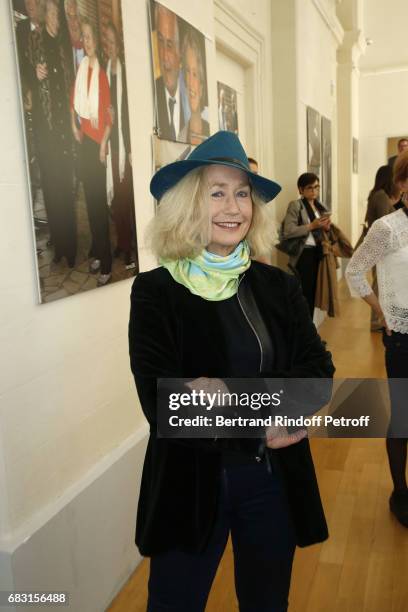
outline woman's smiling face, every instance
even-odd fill
[[[246,236],[251,225],[253,205],[251,195],[251,191],[246,172],[233,167],[220,165],[210,165],[206,171],[209,193],[209,209],[211,228],[211,240],[207,247],[209,252],[224,256],[229,255]]]

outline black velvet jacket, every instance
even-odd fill
[[[176,283],[166,269],[158,268],[137,276],[132,287],[129,332],[131,365],[143,411],[150,424],[150,436],[144,464],[137,518],[136,542],[142,554],[147,556],[173,548],[195,551],[204,549],[214,521],[218,498],[221,456],[229,441],[224,439],[176,440],[156,438],[156,378],[224,377],[225,352],[222,329],[207,301],[190,293],[183,285]],[[314,326],[297,279],[274,267],[253,261],[242,282],[249,285],[274,346],[274,370],[260,373],[263,377],[330,378],[334,372],[331,356],[324,348]],[[284,449],[269,451],[274,462],[278,462],[284,477],[299,547],[322,541],[329,536],[317,484],[308,439]]]

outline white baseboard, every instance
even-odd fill
[[[141,557],[134,543],[136,513],[141,475],[147,440],[147,428],[143,427],[90,471],[85,477],[58,500],[53,508],[47,508],[42,515],[34,520],[40,526],[29,533],[27,524],[20,532],[19,536],[2,543],[6,549],[0,549],[0,590],[35,591],[67,591],[70,597],[69,609],[78,612],[103,612],[126,581],[140,561]],[[39,607],[51,612],[61,612],[61,606]],[[13,607],[0,607],[0,611],[15,612]],[[24,606],[17,609],[30,611],[32,607]],[[20,539],[24,530],[25,537]]]

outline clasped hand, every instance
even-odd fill
[[[294,433],[289,434],[286,427],[280,426],[275,426],[267,428],[266,433],[266,447],[273,449],[277,449],[284,448],[299,442],[307,436],[307,431],[303,429],[298,431]]]
[[[267,427],[265,434],[266,444],[267,448],[276,449],[284,448],[299,442],[307,436],[307,431],[303,429],[293,433],[288,433],[286,427],[280,426]],[[202,390],[207,394],[221,395],[229,392],[228,388],[222,380],[218,378],[213,378],[201,377],[185,384],[192,390],[200,391]]]

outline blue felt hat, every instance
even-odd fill
[[[216,164],[234,167],[246,172],[253,187],[264,202],[268,202],[276,197],[281,190],[280,185],[271,180],[251,172],[246,154],[238,138],[234,133],[227,131],[219,131],[195,148],[186,159],[171,163],[159,169],[153,177],[150,184],[150,190],[155,199],[160,200],[164,193],[175,185],[189,172],[198,167]]]

